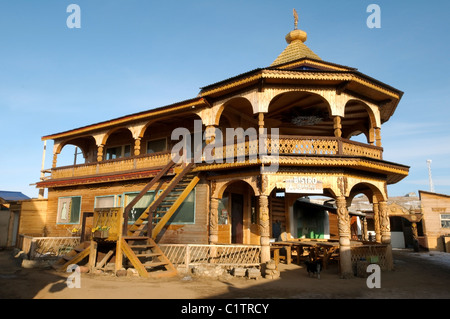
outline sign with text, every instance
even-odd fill
[[[317,178],[311,177],[294,177],[285,181],[286,185],[285,189],[286,193],[311,194],[323,194],[323,186],[322,181],[317,180]]]

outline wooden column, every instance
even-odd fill
[[[381,139],[381,129],[379,128],[375,128],[375,136],[376,146],[380,147],[382,146]]]
[[[340,270],[342,278],[349,278],[353,277],[353,274],[351,258],[350,238],[351,234],[350,229],[350,220],[347,208],[347,201],[345,196],[341,196],[336,199],[336,201],[338,220],[339,240],[340,248],[339,246],[340,256]]]
[[[340,137],[342,136],[342,132],[341,117],[339,116],[335,116],[334,119],[334,123],[333,127],[334,129],[334,133],[335,137],[341,138]]]
[[[140,138],[136,138],[135,140],[134,149],[134,156],[136,156],[140,155],[141,147],[141,140]]]
[[[269,219],[270,221],[269,214],[269,205],[268,196],[264,195],[259,195],[259,220],[261,252],[261,263],[264,263],[270,261],[270,228]]]
[[[261,134],[261,130],[264,130],[264,113],[258,113],[258,126],[260,134]]]
[[[104,145],[102,144],[98,146],[97,157],[97,162],[99,162],[103,161],[103,155]]]
[[[210,206],[209,227],[209,243],[212,244],[217,244],[218,242],[218,213],[219,199],[215,198],[210,198]]]
[[[393,261],[391,241],[390,223],[388,213],[387,202],[382,200],[379,204],[380,221],[381,239],[382,244],[383,244],[387,245],[386,254],[386,260],[387,270],[392,270],[393,266]]]
[[[373,205],[374,219],[375,237],[375,241],[379,243],[381,243],[381,234],[380,225],[379,208],[379,203],[374,201]]]
[[[52,168],[56,168],[57,164],[57,158],[58,154],[56,153],[54,153],[53,156],[52,164]]]

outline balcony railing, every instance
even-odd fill
[[[223,146],[221,155],[216,149],[215,160],[232,158],[245,157],[245,161],[256,161],[258,154],[261,154],[260,150],[269,154],[276,152],[280,155],[292,155],[339,156],[351,156],[364,157],[381,160],[383,152],[381,147],[374,146],[341,138],[331,137],[289,136],[279,136],[279,138],[273,138],[269,137],[260,145],[258,140],[252,141],[238,142],[228,146]],[[51,179],[66,179],[76,177],[91,176],[113,174],[117,172],[122,172],[157,169],[166,165],[171,158],[171,154],[169,150],[166,152],[156,153],[92,163],[71,166],[51,168]],[[202,161],[205,161],[205,157],[201,156]]]

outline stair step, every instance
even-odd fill
[[[150,238],[146,236],[123,236],[122,238],[125,240],[147,240]],[[134,247],[133,245],[132,247]]]
[[[130,248],[133,249],[149,249],[154,247],[157,245],[151,244],[148,244],[144,245],[131,245]]]
[[[162,255],[161,253],[150,253],[136,254],[135,252],[136,257],[158,257]]]
[[[167,265],[169,263],[163,262],[147,262],[149,263],[145,263],[142,265],[146,268],[151,268],[161,266]]]

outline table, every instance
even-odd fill
[[[311,248],[315,249],[316,255],[322,255],[324,269],[326,269],[327,265],[333,254],[335,254],[339,248],[339,243],[332,241],[324,241],[308,240],[300,239],[298,240],[282,241],[271,243],[271,249],[274,253],[274,258],[277,265],[278,265],[280,258],[279,250],[282,248],[286,249],[286,254],[287,256],[286,261],[287,265],[291,263],[292,253],[295,250],[297,254],[297,264],[301,265],[300,257],[303,253],[305,248]]]

